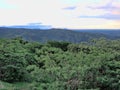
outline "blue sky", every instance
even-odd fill
[[[1,26],[6,25],[10,26],[13,25],[25,25],[29,23],[42,23],[42,25],[51,26],[55,28],[61,28],[80,29],[93,29],[91,28],[98,29],[114,29],[112,28],[119,29],[120,27],[120,0],[0,0],[0,24]]]

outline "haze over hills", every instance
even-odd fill
[[[43,30],[52,28],[52,26],[48,25],[44,25],[41,23],[28,23],[30,24],[22,25],[16,25],[8,26],[4,26],[2,27],[13,28],[20,28],[33,29],[43,29]]]
[[[30,41],[45,42],[49,40],[63,41],[74,42],[72,43],[77,43],[90,40],[90,39],[99,38],[103,37],[109,39],[120,39],[120,30],[102,30],[104,31],[100,30],[82,30],[78,31],[63,29],[47,29],[43,30],[39,29],[31,29],[15,28],[9,28],[1,27],[0,30],[0,38],[10,38],[21,37],[26,40]]]

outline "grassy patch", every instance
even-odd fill
[[[24,82],[13,83],[13,84],[0,81],[0,90],[31,90],[32,86],[32,84]]]

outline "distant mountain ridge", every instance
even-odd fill
[[[18,25],[8,26],[4,26],[2,27],[11,28],[18,28],[31,29],[44,29],[42,30],[47,29],[53,28],[49,25],[44,25],[40,23],[30,23],[26,25]]]
[[[84,31],[76,31],[61,29],[49,29],[43,30],[37,29],[39,30],[31,29],[15,28],[9,28],[1,27],[0,30],[0,38],[10,38],[19,37],[23,37],[23,39],[31,41],[44,42],[48,41],[49,40],[62,41],[66,41],[70,42],[77,43],[90,40],[90,39],[99,38],[103,37],[109,39],[120,39],[120,32],[119,30],[114,32],[113,30],[114,34],[118,33],[116,34],[119,34],[117,36],[108,34],[112,32],[108,31],[108,33],[100,32],[88,31],[90,32]]]

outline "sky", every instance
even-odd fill
[[[21,25],[26,25],[30,23],[39,23],[42,25],[50,26],[54,28],[59,28],[78,29],[120,29],[120,0],[0,0],[0,26],[4,26]]]

